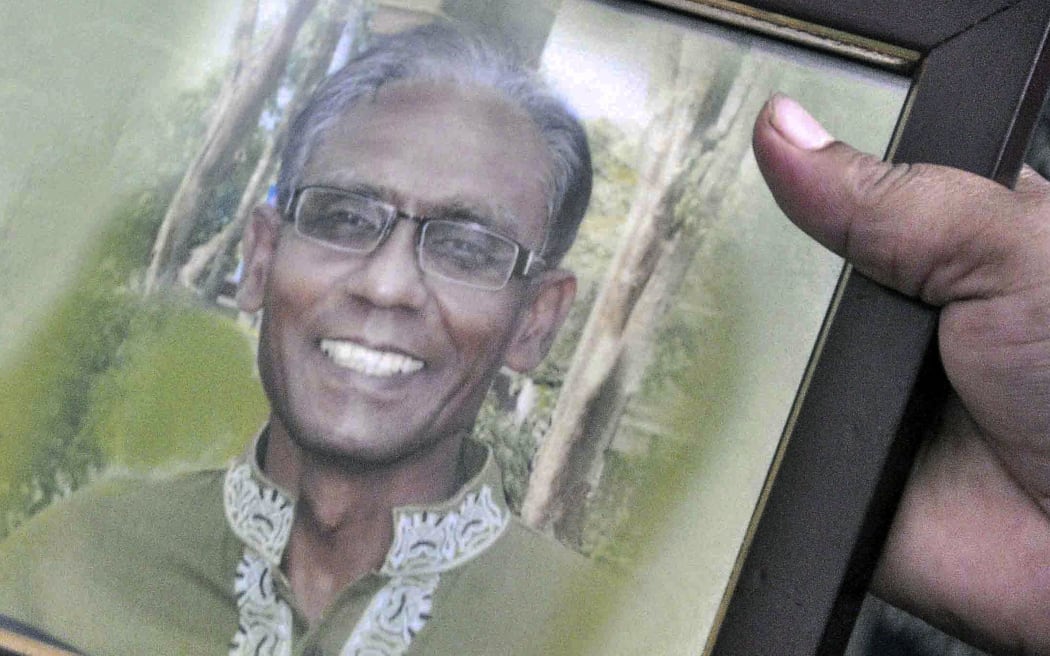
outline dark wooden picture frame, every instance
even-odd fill
[[[867,587],[919,440],[936,415],[945,387],[934,344],[937,310],[890,291],[849,270],[841,282],[772,469],[735,576],[706,651],[716,656],[752,654],[834,654],[843,651]],[[1046,48],[1050,5],[1040,0],[920,0],[753,0],[746,2],[664,0],[651,3],[772,35],[797,44],[866,59],[874,65],[894,67],[912,77],[912,87],[886,158],[899,163],[925,162],[959,167],[1008,185],[1015,180],[1050,81],[1050,49]]]

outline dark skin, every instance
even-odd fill
[[[1050,183],[1026,168],[1013,191],[967,172],[930,165],[889,165],[833,139],[792,100],[778,96],[767,104],[756,121],[752,143],[760,167],[781,208],[802,229],[876,281],[941,308],[939,335],[941,357],[954,392],[934,438],[924,447],[908,485],[874,581],[873,592],[986,649],[1009,654],[1050,654],[1050,481],[1050,237]]]
[[[570,272],[552,267],[526,279],[514,278],[500,290],[476,290],[423,272],[416,253],[420,230],[414,221],[399,221],[372,254],[343,253],[301,236],[273,207],[258,207],[244,237],[246,274],[237,298],[243,310],[264,310],[259,349],[259,372],[271,404],[265,465],[267,475],[298,498],[283,565],[301,613],[316,622],[342,589],[381,567],[393,539],[393,508],[447,500],[469,475],[461,470],[461,448],[495,372],[502,366],[524,372],[542,361],[573,300],[576,280]],[[473,219],[535,251],[542,246],[548,211],[545,173],[550,169],[548,152],[538,129],[524,113],[487,89],[443,83],[400,81],[385,85],[374,99],[349,109],[313,150],[304,168],[302,184],[368,190],[410,215],[447,217],[469,206]]]

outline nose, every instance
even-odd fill
[[[416,244],[418,240],[418,225],[413,221],[398,221],[392,227],[389,235],[373,252],[365,257],[361,267],[348,280],[351,291],[379,307],[397,307],[418,308],[424,303],[427,291],[416,253]]]

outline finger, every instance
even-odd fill
[[[1024,201],[1016,199],[1010,190],[984,178],[955,169],[930,165],[891,165],[834,140],[801,106],[786,96],[776,95],[766,104],[756,122],[752,143],[758,164],[781,208],[799,227],[877,281],[937,305],[968,298],[980,298],[1002,293],[1018,263],[1017,232],[1003,229],[1007,222],[1027,215]],[[1046,185],[1028,172],[1022,184],[1033,188]],[[1033,191],[1032,198],[1046,196]]]

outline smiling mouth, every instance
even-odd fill
[[[352,342],[324,338],[320,343],[321,351],[336,365],[364,375],[380,377],[388,377],[400,374],[413,373],[422,369],[424,365],[423,361],[398,353],[371,349]]]

